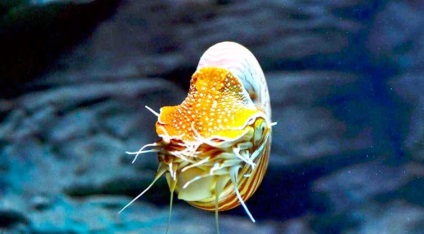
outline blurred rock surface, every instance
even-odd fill
[[[255,53],[265,70],[272,100],[274,128],[271,161],[263,184],[247,204],[258,222],[253,225],[241,209],[220,213],[222,233],[422,233],[424,220],[424,164],[424,85],[422,77],[424,52],[422,41],[424,35],[422,11],[424,5],[418,1],[375,1],[353,0],[317,2],[313,1],[195,1],[184,0],[155,1],[117,1],[37,1],[3,2],[0,6],[0,35],[16,29],[16,37],[36,38],[38,42],[21,51],[35,53],[26,60],[12,50],[26,41],[1,38],[1,48],[12,48],[11,52],[1,55],[0,143],[0,232],[65,233],[156,233],[165,231],[168,214],[169,190],[163,179],[145,195],[121,214],[116,214],[123,206],[150,184],[157,167],[156,155],[144,155],[131,165],[132,158],[124,151],[137,151],[142,145],[156,141],[154,128],[155,116],[145,109],[144,104],[158,111],[161,106],[178,104],[184,99],[190,77],[200,56],[206,48],[219,41],[232,40],[243,44]],[[204,212],[177,201],[174,206],[170,233],[215,233],[213,213]],[[68,12],[71,5],[73,9],[65,27],[58,29],[63,23],[41,25],[32,18],[36,11],[49,22]],[[54,47],[45,46],[73,30],[81,34],[69,41],[55,41]],[[37,61],[40,51],[55,54],[51,59]],[[93,13],[91,20],[80,30],[72,27],[85,23],[82,19]],[[50,29],[56,29],[59,37],[47,37],[43,34]],[[10,78],[15,76],[21,90],[17,93]],[[27,50],[35,45],[44,45],[39,51]],[[28,32],[15,25],[28,26]],[[104,14],[94,15],[99,10]]]

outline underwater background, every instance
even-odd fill
[[[157,117],[144,108],[145,104],[157,111],[163,106],[180,104],[186,95],[190,79],[202,54],[207,48],[220,41],[236,41],[250,49],[262,65],[268,82],[274,122],[272,148],[268,170],[263,183],[247,204],[257,223],[252,223],[242,208],[220,213],[221,233],[270,233],[309,234],[313,233],[424,234],[424,1],[418,0],[267,0],[163,0],[153,1],[131,0],[77,0],[71,1],[1,0],[0,5],[0,233],[165,233],[169,209],[169,189],[164,178],[120,215],[119,210],[151,183],[157,168],[157,156],[153,153],[140,156],[134,164],[126,151],[136,151],[143,145],[157,140],[154,125]],[[194,208],[182,201],[174,201],[169,233],[216,233],[214,214]]]

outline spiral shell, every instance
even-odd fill
[[[211,47],[202,55],[197,68],[191,79],[189,92],[186,99],[179,105],[162,107],[159,114],[148,108],[159,117],[156,126],[156,133],[161,138],[158,142],[144,146],[138,152],[132,152],[136,157],[140,154],[150,152],[158,152],[159,167],[155,181],[164,173],[172,193],[176,192],[179,198],[198,208],[217,212],[227,210],[242,205],[249,216],[254,221],[244,202],[251,197],[260,184],[266,171],[270,150],[272,124],[270,119],[271,113],[269,96],[265,78],[262,69],[254,56],[248,49],[234,42],[221,42]],[[139,195],[136,199],[149,189],[151,185]],[[153,149],[145,150],[148,146]]]

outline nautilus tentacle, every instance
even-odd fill
[[[162,107],[159,114],[149,108],[148,109],[159,118],[156,124],[156,132],[160,139],[155,143],[145,145],[139,151],[130,153],[136,156],[144,153],[157,152],[160,163],[155,180],[164,173],[172,193],[176,192],[179,198],[198,208],[215,211],[216,221],[218,216],[217,212],[227,210],[242,205],[249,217],[254,220],[245,203],[254,193],[263,179],[268,163],[271,139],[271,111],[268,90],[263,72],[257,60],[249,50],[235,42],[223,42],[210,47],[201,58],[196,71],[191,78],[189,93],[186,98],[180,105]]]

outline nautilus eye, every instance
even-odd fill
[[[264,138],[263,135],[265,133],[266,127],[266,122],[264,120],[260,119],[255,122],[255,127],[254,125],[255,131],[254,140],[254,144],[259,144],[262,139]]]
[[[242,205],[249,217],[254,220],[247,207],[245,201],[251,197],[260,184],[265,174],[270,153],[271,131],[273,124],[270,119],[271,111],[268,91],[264,75],[260,66],[253,54],[246,48],[234,42],[222,42],[211,47],[204,53],[200,60],[196,71],[192,77],[188,94],[185,100],[179,106],[165,106],[157,113],[149,108],[158,118],[156,125],[156,132],[160,139],[155,143],[143,146],[139,151],[129,153],[135,155],[135,160],[140,154],[157,151],[159,160],[159,168],[155,178],[151,185],[131,202],[126,207],[147,191],[160,176],[165,175],[171,191],[171,206],[174,192],[182,199],[194,206],[206,210],[215,211],[218,233],[218,211],[224,211]]]

